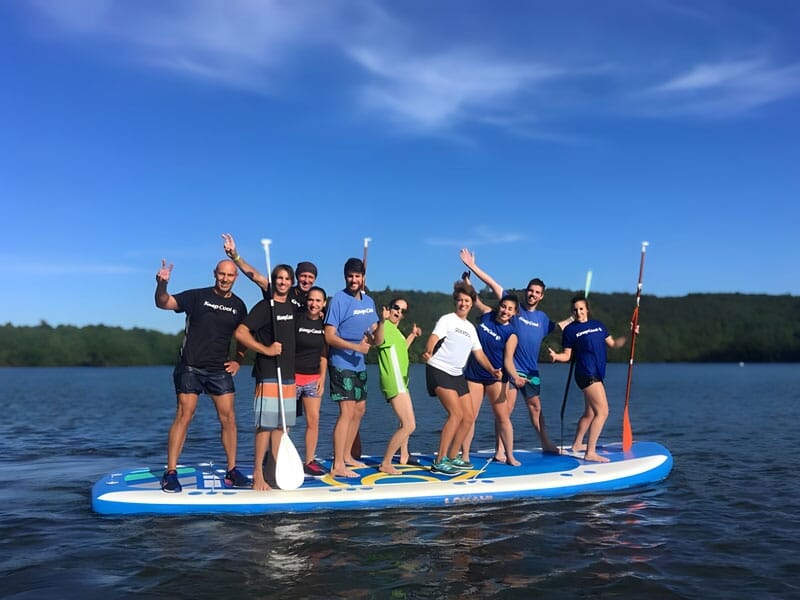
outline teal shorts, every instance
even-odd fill
[[[347,400],[351,400],[359,402],[367,399],[367,371],[355,371],[333,367],[329,367],[330,393],[331,399],[336,402]]]

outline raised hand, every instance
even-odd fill
[[[232,258],[237,255],[235,241],[232,235],[228,233],[222,234],[223,242],[223,247],[225,252],[228,257]]]
[[[462,248],[459,252],[459,256],[462,261],[469,269],[474,270],[475,264],[475,254],[467,248]]]
[[[172,269],[174,265],[171,263],[167,266],[166,260],[162,258],[162,265],[160,269],[156,275],[156,280],[165,282],[169,281]]]

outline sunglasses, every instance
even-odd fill
[[[394,304],[389,307],[393,310],[396,310],[401,312],[401,314],[406,314],[406,313],[408,309],[406,308],[402,308],[399,306],[395,304]]]

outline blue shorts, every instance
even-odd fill
[[[541,382],[538,371],[530,375],[522,372],[518,372],[517,375],[522,378],[526,379],[525,385],[521,388],[516,388],[522,391],[523,395],[526,400],[530,398],[540,396]],[[509,384],[513,386],[513,383]]]
[[[235,393],[235,388],[232,375],[224,370],[211,370],[198,368],[187,365],[180,364],[175,367],[173,374],[175,389],[177,394],[200,394],[205,393],[210,396],[218,396]]]

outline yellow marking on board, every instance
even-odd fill
[[[374,485],[386,479],[412,480],[436,482],[445,481],[463,481],[471,479],[480,471],[476,470],[462,471],[459,475],[449,477],[442,479],[433,475],[426,469],[422,469],[415,466],[395,465],[402,472],[399,476],[378,471],[368,474],[359,478],[335,478],[329,473],[318,480],[328,485],[334,487],[349,487],[361,485]]]

